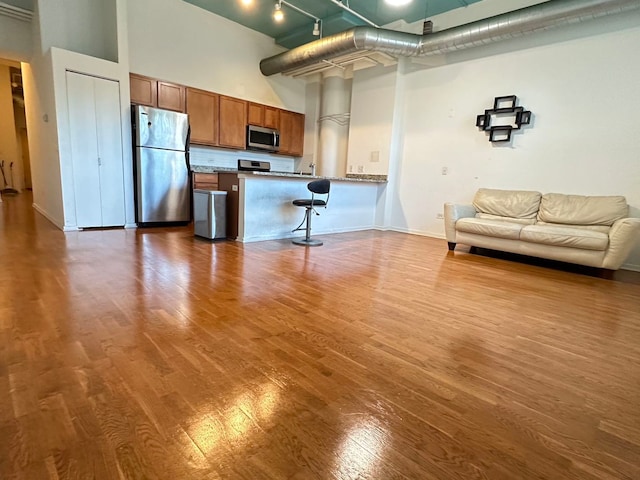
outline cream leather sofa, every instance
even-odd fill
[[[450,250],[454,249],[457,243],[484,248],[613,270],[618,270],[629,254],[640,234],[640,219],[628,217],[629,209],[624,196],[582,196],[551,193],[543,194],[533,191],[517,191],[486,189],[478,189],[471,206],[446,203],[444,207],[445,231]]]

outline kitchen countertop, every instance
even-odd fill
[[[383,175],[368,175],[356,176],[351,174],[347,177],[321,176],[306,174],[302,174],[290,172],[277,172],[273,171],[269,172],[241,171],[232,168],[211,166],[192,165],[191,170],[196,173],[236,173],[245,175],[248,177],[253,176],[278,177],[310,180],[321,179],[326,179],[334,181],[360,182],[371,183],[387,183],[387,178]]]

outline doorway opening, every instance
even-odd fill
[[[12,60],[0,59],[0,192],[5,200],[9,197],[17,195],[26,190],[31,190],[32,186],[29,147],[22,76],[21,64]]]

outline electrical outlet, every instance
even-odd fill
[[[358,165],[357,170],[358,168],[358,173],[364,173],[364,166],[362,165]]]
[[[442,166],[441,173],[443,175],[447,175],[448,173],[448,167],[444,166],[443,168]]]
[[[379,151],[372,151],[371,154],[370,162],[372,163],[376,163],[380,161],[379,157],[380,153]]]
[[[442,219],[444,218],[442,213],[438,213],[436,217],[438,219]]]
[[[353,171],[353,165],[349,165],[349,173],[352,173]]]

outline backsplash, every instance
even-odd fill
[[[190,146],[190,164],[195,165],[222,167],[227,168],[236,169],[238,159],[243,159],[267,161],[271,162],[271,171],[292,172],[300,170],[301,159],[290,157],[286,157],[254,152],[250,151],[226,150],[194,145]]]

